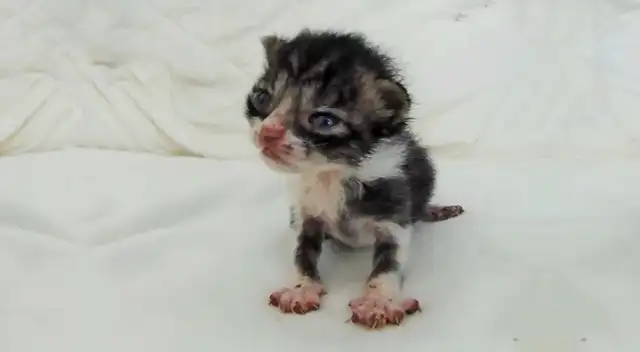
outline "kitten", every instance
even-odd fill
[[[267,65],[247,96],[245,114],[251,128],[251,137],[263,160],[268,166],[291,177],[293,196],[290,227],[298,235],[294,258],[296,274],[294,283],[270,295],[270,303],[285,312],[303,314],[319,308],[324,291],[317,265],[324,240],[351,247],[373,246],[373,266],[361,296],[349,302],[353,322],[372,328],[401,323],[405,315],[419,310],[419,302],[401,294],[402,269],[406,262],[413,225],[418,221],[439,221],[454,217],[464,212],[462,206],[442,206],[428,205],[434,188],[435,171],[425,148],[419,145],[408,124],[411,99],[391,58],[382,53],[359,34],[304,30],[291,39],[272,35],[261,38]]]

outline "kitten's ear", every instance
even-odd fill
[[[266,59],[268,64],[274,63],[277,56],[277,53],[280,48],[286,41],[284,38],[271,34],[273,35],[267,35],[260,38],[261,43],[263,47]]]
[[[411,97],[404,85],[397,81],[388,79],[378,79],[376,82],[376,86],[384,105],[385,115],[394,122],[400,122],[404,119],[412,104]]]

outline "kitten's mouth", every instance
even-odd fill
[[[273,161],[277,163],[285,166],[289,166],[291,163],[285,159],[288,156],[290,156],[290,153],[285,150],[275,150],[271,148],[265,147],[264,146],[261,150],[262,155]]]

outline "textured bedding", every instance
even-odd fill
[[[638,160],[639,113],[640,2],[631,0],[534,0],[334,1],[56,0],[1,0],[0,5],[0,293],[0,352],[283,351],[527,351],[637,352],[640,342],[635,327],[640,324],[638,226],[640,164]],[[267,296],[288,273],[293,238],[285,236],[287,213],[282,181],[255,159],[242,115],[244,95],[262,63],[259,36],[270,32],[293,33],[303,26],[357,30],[367,34],[402,62],[415,98],[415,128],[426,144],[432,146],[440,174],[436,202],[464,204],[468,212],[459,218],[420,227],[405,288],[424,303],[426,309],[395,331],[368,334],[347,324],[346,302],[356,294],[369,267],[368,253],[324,261],[330,293],[322,310],[306,317],[285,317],[267,306]]]
[[[464,203],[469,211],[458,219],[421,226],[416,236],[405,290],[424,301],[424,313],[410,317],[401,329],[370,333],[345,323],[349,314],[346,304],[357,292],[370,267],[370,253],[344,255],[328,251],[322,265],[329,294],[322,310],[304,317],[285,316],[267,305],[267,294],[280,285],[290,270],[290,254],[295,238],[286,235],[287,207],[281,181],[260,164],[250,161],[212,161],[196,158],[154,157],[121,152],[67,151],[0,159],[0,284],[0,348],[8,352],[65,351],[144,351],[343,350],[404,350],[471,351],[634,351],[638,343],[637,265],[638,261],[637,216],[639,191],[624,186],[640,177],[640,167],[614,160],[595,170],[589,161],[568,164],[554,161],[516,162],[507,166],[499,162],[483,167],[472,161],[437,160],[442,176],[435,201]],[[473,185],[478,179],[486,182],[484,188]]]
[[[73,0],[3,0],[0,5],[0,139],[3,153],[50,150],[77,146],[236,158],[250,156],[241,114],[244,95],[263,62],[258,37],[270,32],[293,33],[303,27],[346,29],[364,32],[403,63],[409,85],[416,96],[415,116],[417,128],[430,144],[455,155],[528,155],[533,156],[636,155],[638,147],[635,141],[640,132],[640,120],[629,118],[637,113],[637,63],[640,59],[638,2],[633,0],[540,0],[518,1],[513,0],[355,1],[207,1],[197,0],[95,1]]]

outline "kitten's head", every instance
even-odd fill
[[[245,114],[251,127],[252,139],[266,164],[275,169],[286,172],[301,172],[308,168],[343,167],[356,166],[382,140],[400,133],[407,128],[407,113],[411,105],[410,95],[400,81],[400,77],[390,58],[381,53],[361,36],[353,33],[315,32],[305,30],[290,39],[272,35],[261,38],[266,61],[264,71],[247,96]]]

